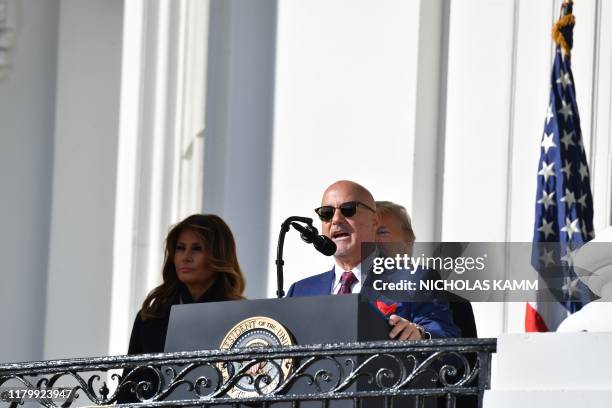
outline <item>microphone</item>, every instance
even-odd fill
[[[318,231],[315,227],[311,225],[307,225],[306,227],[300,225],[295,222],[291,222],[291,224],[297,231],[301,233],[301,237],[304,242],[308,243],[312,243],[316,250],[327,256],[333,255],[336,251],[336,244],[329,238],[323,235],[319,235]]]
[[[277,294],[278,298],[282,298],[285,293],[283,289],[283,268],[284,264],[283,257],[283,252],[285,236],[289,230],[291,225],[301,233],[301,237],[305,242],[313,244],[317,250],[327,256],[333,255],[336,251],[336,244],[327,237],[318,234],[318,230],[312,226],[313,219],[307,217],[291,216],[282,223],[277,245],[276,271],[277,273]],[[304,223],[308,227],[304,227],[296,222]]]

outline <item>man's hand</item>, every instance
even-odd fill
[[[389,324],[393,327],[389,334],[390,339],[407,340],[422,340],[423,336],[419,326],[397,315],[394,314],[389,317]]]

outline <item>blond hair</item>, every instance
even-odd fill
[[[376,210],[382,215],[390,214],[394,216],[398,219],[404,240],[405,243],[410,246],[415,242],[416,237],[413,230],[410,217],[405,207],[389,201],[376,201]]]

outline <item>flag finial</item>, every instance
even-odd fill
[[[573,1],[571,0],[564,0],[561,7],[561,16],[566,16],[564,15],[572,14],[573,8]]]
[[[552,37],[555,42],[562,50],[565,55],[571,56],[571,50],[573,46],[573,30],[575,23],[575,18],[572,12],[573,10],[573,0],[567,0],[562,3],[561,10],[561,15],[559,19],[552,28]]]

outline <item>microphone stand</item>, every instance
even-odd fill
[[[283,251],[285,236],[289,230],[292,222],[301,222],[306,224],[312,227],[312,219],[307,217],[291,216],[282,223],[281,228],[279,235],[277,247],[276,269],[277,273],[277,297],[280,298],[284,297],[285,293],[283,289],[283,268],[284,264],[283,255]]]

